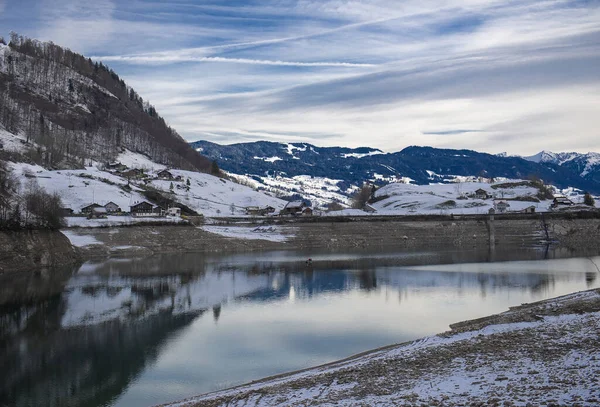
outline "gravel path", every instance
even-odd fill
[[[266,379],[262,381],[172,404],[167,406],[215,406],[455,406],[600,406],[600,290],[591,290],[550,300],[515,307],[502,314],[452,325],[452,331],[405,344],[392,346],[331,364],[291,374]]]

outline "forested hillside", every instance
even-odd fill
[[[124,149],[144,154],[157,163],[189,170],[210,171],[211,162],[191,148],[158,114],[154,108],[120,78],[115,72],[104,65],[52,43],[44,43],[11,33],[10,42],[0,39],[0,128],[4,128],[11,133],[25,135],[27,148],[23,158],[51,169],[80,167],[88,160],[110,162]]]

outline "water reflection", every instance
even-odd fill
[[[144,406],[181,398],[278,373],[323,363],[379,346],[396,343],[445,330],[450,323],[503,311],[509,306],[597,286],[599,257],[498,263],[463,263],[467,261],[489,261],[490,252],[460,252],[312,254],[313,265],[305,265],[306,254],[290,252],[214,257],[191,254],[140,259],[116,259],[98,263],[88,262],[77,270],[61,270],[0,283],[0,406]],[[562,257],[565,253],[540,249],[512,251],[512,258]],[[495,259],[506,259],[510,252],[495,252]]]

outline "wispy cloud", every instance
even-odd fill
[[[157,55],[150,55],[146,56],[140,55],[135,56],[117,56],[101,57],[105,61],[114,61],[134,63],[165,63],[188,62],[205,62],[228,63],[262,65],[281,66],[310,67],[371,67],[376,66],[373,64],[367,64],[343,62],[302,62],[271,60],[253,59],[239,58],[211,57],[202,57],[167,55],[163,56]]]
[[[38,20],[28,21],[18,2],[5,8],[28,30],[35,28],[35,34],[94,56],[107,63],[156,106],[162,115],[186,138],[232,142],[262,139],[314,142],[318,144],[369,145],[390,151],[415,144],[478,149],[491,152],[534,153],[543,148],[558,149],[600,150],[598,107],[600,103],[600,3],[594,1],[550,0],[342,0],[148,1],[100,0],[92,6],[73,0],[38,0]]]

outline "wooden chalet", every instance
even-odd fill
[[[163,180],[174,180],[175,178],[171,172],[165,169],[157,173],[157,178]]]
[[[535,213],[536,211],[536,207],[532,205],[522,210],[521,212],[526,213]]]
[[[475,199],[488,199],[489,197],[489,195],[487,191],[481,188],[480,188],[476,190],[473,195]]]
[[[288,202],[284,208],[280,211],[280,215],[297,215],[302,213],[302,211],[308,206],[302,201],[291,201],[293,202]]]
[[[104,205],[104,209],[105,208],[107,213],[111,214],[112,213],[117,213],[121,212],[121,208],[115,203],[111,201]]]
[[[313,212],[312,208],[308,207],[307,207],[302,210],[302,216],[313,216]]]
[[[94,208],[97,208],[102,207],[102,206],[96,203],[92,203],[92,204],[86,206],[82,208],[81,208],[80,212],[83,214],[88,214],[92,212]]]
[[[143,170],[134,168],[135,169],[130,169],[122,172],[121,175],[122,176],[126,178],[140,178],[144,175]]]
[[[510,204],[508,202],[501,200],[502,201],[498,201],[494,202],[494,207],[496,211],[496,213],[504,213],[510,208]]]
[[[575,205],[574,204],[571,200],[566,197],[562,196],[557,196],[559,197],[555,197],[551,206],[553,208],[569,206]]]
[[[130,208],[130,212],[132,216],[158,216],[153,211],[154,207],[155,206],[150,203],[145,201],[142,201],[131,206]]]

